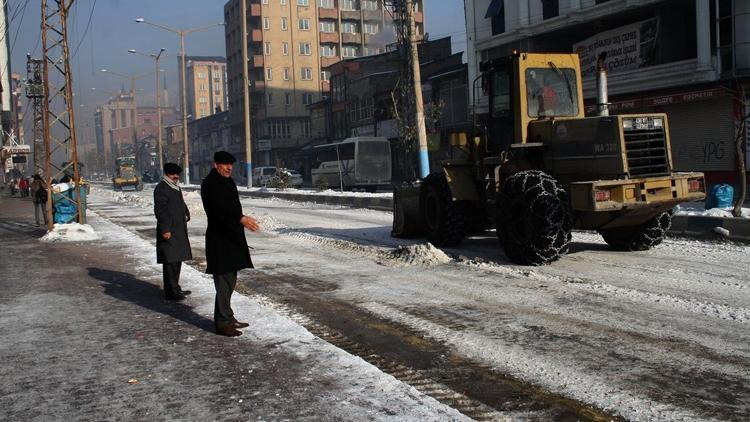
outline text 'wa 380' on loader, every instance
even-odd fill
[[[680,203],[706,198],[703,173],[679,173],[673,171],[667,114],[607,115],[605,59],[600,56],[598,78],[600,112],[598,116],[585,117],[579,57],[575,54],[520,53],[482,63],[480,80],[488,96],[489,111],[480,136],[452,135],[451,144],[463,152],[464,158],[443,161],[440,170],[409,186],[394,186],[394,237],[421,235],[437,246],[457,246],[467,235],[494,227],[507,257],[518,264],[541,265],[557,260],[568,251],[572,229],[597,230],[613,249],[629,251],[646,250],[660,243],[670,226],[673,207]]]

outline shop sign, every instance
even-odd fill
[[[659,17],[653,18],[600,33],[579,42],[573,45],[573,51],[580,56],[582,77],[594,75],[596,71],[597,58],[601,53],[606,52],[605,66],[609,73],[641,68],[653,65],[655,60],[656,45],[659,35]]]

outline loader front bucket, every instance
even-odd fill
[[[420,209],[420,184],[418,183],[404,183],[399,186],[393,185],[393,220],[391,236],[404,238],[418,236],[422,234],[421,216]]]

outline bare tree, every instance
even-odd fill
[[[737,168],[740,186],[740,190],[738,198],[734,206],[732,213],[734,217],[742,217],[742,207],[745,201],[747,192],[747,184],[745,147],[747,136],[747,121],[750,117],[747,108],[747,102],[744,88],[738,83],[738,92],[737,96],[739,99],[741,111],[744,115],[737,126],[735,137],[735,148],[737,159]]]

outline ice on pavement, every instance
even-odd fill
[[[88,224],[70,223],[68,224],[55,224],[53,229],[43,236],[39,241],[46,242],[68,242],[91,241],[98,240],[102,237]]]

